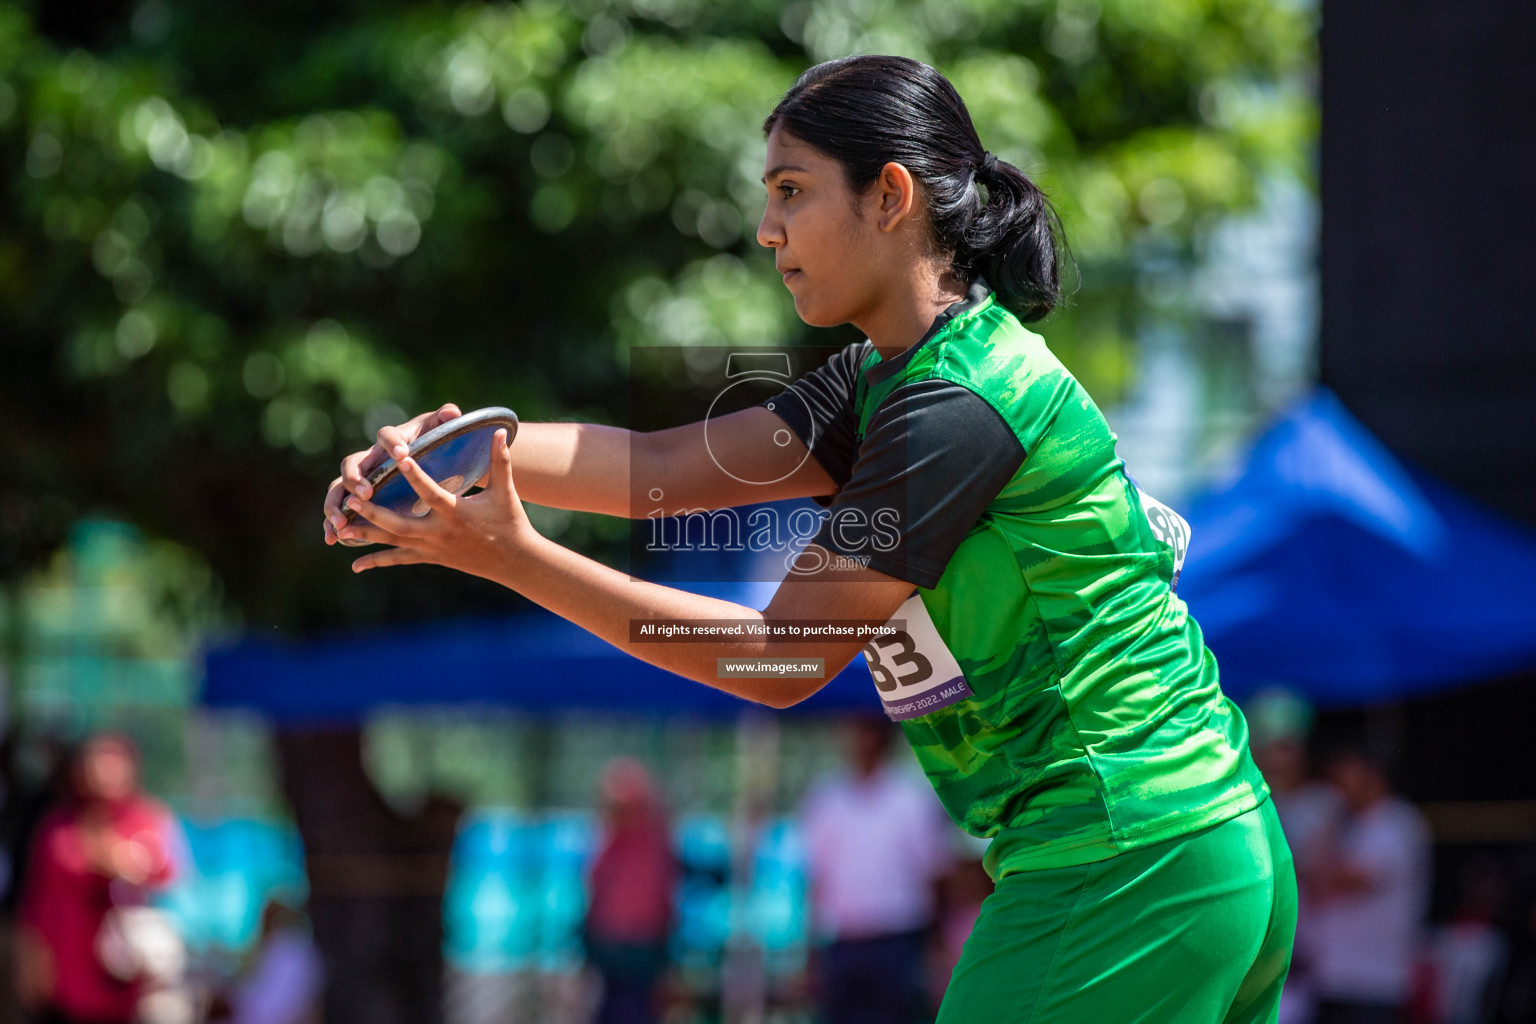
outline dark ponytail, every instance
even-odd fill
[[[764,122],[765,135],[776,127],[839,162],[853,191],[866,192],[887,162],[901,163],[923,187],[938,249],[967,283],[983,275],[1005,307],[1027,323],[1045,317],[1062,298],[1061,279],[1065,248],[1058,217],[1042,191],[1020,170],[984,151],[963,100],[943,74],[920,62],[903,57],[863,55],[828,61],[805,71]]]

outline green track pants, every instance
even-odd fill
[[[1297,912],[1294,864],[1270,799],[1257,808],[1203,830],[1091,864],[1020,872],[1003,877],[986,901],[955,969],[937,1024],[1263,1024],[1276,1020],[1281,987],[1289,966]]]

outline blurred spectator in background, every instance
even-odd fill
[[[35,829],[48,810],[68,794],[69,757],[67,747],[51,733],[22,733],[11,731],[0,742],[0,1021],[8,1024],[21,1018],[21,1010],[17,988],[16,940],[20,887]]]
[[[659,990],[668,965],[668,949],[673,917],[673,894],[679,875],[665,807],[645,766],[630,758],[616,758],[605,766],[599,787],[606,828],[590,874],[588,908],[583,931],[588,961],[604,985],[596,1018],[597,1024],[648,1024],[657,1020]]]
[[[1536,904],[1526,904],[1516,918],[1517,922],[1510,948],[1507,967],[1502,981],[1494,1020],[1499,1024],[1528,1024],[1536,1019]]]
[[[232,1024],[310,1024],[319,1020],[323,975],[323,963],[303,912],[276,900],[270,900],[263,909],[258,942],[247,969],[235,983],[228,995],[216,1001],[208,1020]]]
[[[138,915],[148,893],[172,880],[179,831],[167,807],[141,792],[137,749],[125,736],[109,732],[87,739],[71,762],[72,797],[48,813],[36,831],[22,884],[18,946],[18,983],[22,1000],[45,1024],[128,1024],[138,1019],[140,1002],[157,971],[177,957],[174,934],[168,937],[147,915]]]
[[[1461,874],[1459,900],[1451,920],[1434,930],[1428,949],[1429,987],[1435,1024],[1494,1024],[1500,988],[1508,960],[1509,946],[1496,924],[1505,904],[1505,887],[1498,863],[1489,859],[1478,859],[1467,865]]]
[[[987,842],[954,829],[953,848],[955,855],[949,870],[940,878],[934,942],[930,959],[929,1009],[936,1014],[965,943],[974,927],[986,898],[993,893],[995,885],[982,864]]]
[[[1252,755],[1271,789],[1273,801],[1295,861],[1298,884],[1298,920],[1292,960],[1283,991],[1278,1024],[1308,1024],[1314,1019],[1316,998],[1313,977],[1315,950],[1314,898],[1309,881],[1324,855],[1326,841],[1345,812],[1342,796],[1330,785],[1310,775],[1307,742],[1313,713],[1306,701],[1284,688],[1272,688],[1256,694],[1246,709],[1250,726]]]
[[[1409,1000],[1430,887],[1430,836],[1426,822],[1416,808],[1392,792],[1383,764],[1361,747],[1343,747],[1328,759],[1328,778],[1344,802],[1345,814],[1327,838],[1308,878],[1312,899],[1313,976],[1319,997],[1317,1024],[1398,1024]]]
[[[24,873],[33,834],[47,811],[69,795],[71,758],[67,746],[50,732],[30,733],[8,732],[0,743],[0,903],[9,918],[19,903],[20,881]]]
[[[935,888],[951,864],[949,845],[954,828],[925,779],[897,769],[887,762],[895,727],[883,717],[868,714],[849,721],[846,740],[848,771],[813,788],[804,805],[803,822],[808,853],[812,926],[829,941],[820,955],[817,984],[826,1024],[911,1024],[927,1010],[925,948],[935,914]]]

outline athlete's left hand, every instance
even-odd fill
[[[352,495],[347,502],[361,518],[339,532],[339,537],[386,545],[390,548],[365,555],[352,562],[355,573],[377,567],[416,564],[436,564],[502,582],[522,551],[539,539],[522,505],[512,480],[511,459],[506,430],[497,430],[492,440],[488,487],[471,496],[456,496],[439,486],[400,446],[394,453],[402,474],[431,511],[423,517],[403,516]]]

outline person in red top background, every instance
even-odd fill
[[[104,733],[86,740],[72,765],[72,797],[45,817],[37,829],[21,891],[18,982],[22,1000],[44,1024],[132,1024],[143,988],[141,979],[119,977],[102,961],[102,932],[116,909],[141,905],[149,892],[170,882],[175,872],[172,850],[175,822],[166,806],[141,791],[138,752],[130,740],[120,734]]]
[[[603,981],[603,992],[595,1020],[600,1024],[651,1024],[658,1019],[657,993],[668,964],[668,948],[673,918],[673,895],[679,876],[664,804],[644,766],[631,758],[615,758],[605,767],[600,785],[605,821],[604,837],[589,874],[589,902],[583,930],[588,962]]]

